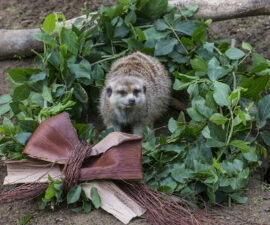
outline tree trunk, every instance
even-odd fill
[[[176,6],[183,7],[186,5],[198,5],[199,9],[194,17],[198,17],[206,19],[210,18],[216,21],[242,17],[264,15],[270,15],[270,0],[169,0],[169,3]],[[35,49],[37,51],[43,51],[43,44],[33,38],[33,34],[37,34],[41,31],[38,29],[12,30],[0,29],[0,60],[3,59],[12,58],[15,56],[28,56],[33,54],[31,49]],[[67,21],[66,24],[70,26],[76,18]]]
[[[210,18],[216,21],[237,18],[252,16],[265,15],[270,15],[270,0],[170,0],[169,3],[182,8],[186,5],[195,5],[199,6],[199,10],[194,16],[206,19]]]

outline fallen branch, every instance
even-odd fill
[[[245,17],[252,16],[266,15],[270,15],[270,0],[169,0],[170,4],[172,4],[176,6],[183,7],[186,5],[197,5],[199,8],[198,12],[194,16],[206,19],[210,18],[215,21],[225,20],[229,19]]]
[[[242,17],[264,15],[270,15],[270,0],[210,0],[169,0],[170,4],[180,7],[191,4],[192,5],[198,5],[199,9],[195,16],[206,19],[210,18],[216,21]],[[40,29],[11,30],[0,29],[0,60],[3,59],[14,58],[14,56],[19,56],[23,57],[33,55],[32,49],[41,52],[43,49],[43,44],[33,38],[33,35],[39,33]],[[73,18],[65,23],[70,26],[78,18]]]

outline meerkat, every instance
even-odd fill
[[[119,131],[132,133],[136,135],[142,136],[144,127],[151,124],[166,111],[169,103],[171,82],[167,71],[161,63],[155,58],[140,52],[136,52],[130,55],[120,58],[113,63],[109,72],[106,76],[105,85],[101,93],[99,104],[99,110],[103,119],[104,123],[108,128],[113,127],[115,131]]]

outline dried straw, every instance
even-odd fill
[[[65,165],[63,172],[65,176],[64,185],[64,193],[68,193],[68,192],[73,186],[77,185],[79,177],[80,177],[80,169],[84,160],[88,154],[91,149],[92,149],[91,146],[85,143],[79,143],[71,153],[67,162]]]
[[[44,193],[48,186],[48,183],[31,183],[29,184],[24,184],[19,186],[12,190],[1,193],[0,198],[0,203],[5,204],[3,203],[8,203],[21,200],[30,200]]]
[[[139,204],[143,207],[147,209],[146,213],[143,215],[146,217],[147,221],[154,225],[200,225],[205,224],[210,225],[215,223],[209,214],[204,210],[199,209],[197,206],[186,200],[182,199],[180,200],[180,204],[172,200],[172,197],[160,192],[155,191],[149,188],[145,183],[141,182],[123,183],[125,182],[117,182],[118,186]]]

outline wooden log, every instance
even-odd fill
[[[270,0],[170,0],[169,3],[182,8],[186,5],[195,5],[199,6],[199,10],[194,16],[206,19],[210,18],[214,21],[218,21],[223,20],[237,18],[252,16],[266,15],[270,15]]]
[[[195,16],[206,19],[210,18],[216,21],[242,17],[264,15],[270,15],[270,0],[203,0],[169,0],[169,3],[178,7],[183,7],[186,5],[198,5],[199,9]],[[33,34],[37,34],[41,31],[38,29],[12,30],[0,29],[0,60],[3,59],[12,58],[15,56],[19,56],[23,57],[33,55],[32,49],[39,51],[43,51],[43,43],[38,41],[33,38]],[[67,21],[66,23],[70,26],[77,18]]]

